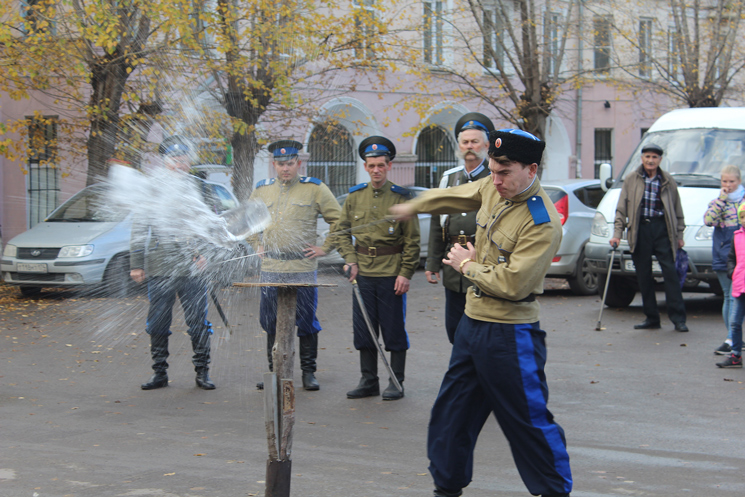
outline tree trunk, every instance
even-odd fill
[[[88,186],[101,180],[108,173],[107,160],[113,157],[118,141],[120,119],[119,112],[123,92],[128,75],[123,64],[119,63],[108,63],[104,62],[94,67],[91,72],[91,81],[92,91],[88,112],[92,115],[90,132],[87,143],[88,155],[88,170],[86,186]]]
[[[233,187],[236,197],[241,201],[246,200],[250,195],[253,189],[254,171],[254,164],[259,148],[255,132],[251,132],[244,134],[235,132],[231,140],[231,144],[233,148]]]

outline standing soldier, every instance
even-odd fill
[[[425,275],[429,283],[437,284],[440,278],[439,271],[443,271],[443,284],[445,288],[445,322],[448,339],[453,344],[457,326],[464,312],[467,292],[472,283],[455,269],[442,263],[443,259],[455,242],[465,246],[468,242],[475,243],[476,223],[476,211],[448,215],[432,216],[429,240],[429,254],[426,262]],[[457,156],[464,161],[464,165],[445,172],[448,187],[473,182],[489,175],[488,162],[489,134],[494,128],[490,119],[480,113],[472,112],[462,116],[456,124],[454,131],[459,147]]]
[[[203,269],[207,263],[204,256],[196,252],[192,240],[184,239],[174,232],[150,219],[139,217],[133,223],[130,246],[130,275],[135,282],[142,283],[147,279],[149,303],[146,330],[150,337],[153,374],[149,381],[140,386],[144,390],[168,387],[167,364],[169,353],[168,346],[173,306],[177,296],[181,301],[194,354],[192,359],[196,373],[196,386],[206,390],[211,390],[216,388],[209,378],[210,348],[212,325],[207,319],[208,298],[206,284],[202,279],[194,276],[195,271]],[[163,141],[158,150],[163,157],[166,168],[183,176],[174,177],[175,181],[184,180],[191,166],[189,145],[177,135]],[[184,210],[189,213],[189,205],[184,205]],[[201,180],[192,178],[195,183]],[[192,186],[187,182],[183,186]]]
[[[317,178],[300,176],[301,162],[297,156],[303,145],[295,140],[280,140],[269,145],[268,149],[273,155],[273,165],[277,177],[259,182],[250,198],[263,201],[270,212],[272,223],[262,234],[250,239],[259,254],[264,252],[261,271],[261,281],[271,283],[317,283],[317,261],[312,260],[323,255],[329,250],[314,245],[317,239],[317,220],[319,213],[331,227],[339,219],[340,207],[329,188]],[[307,390],[319,390],[319,384],[315,376],[318,345],[318,332],[322,330],[315,314],[318,300],[317,287],[300,287],[297,293],[296,317],[297,333],[299,338],[303,388]],[[267,334],[267,353],[269,369],[273,370],[272,348],[275,343],[277,315],[277,287],[265,287],[261,289],[260,312],[260,324]]]
[[[351,188],[333,239],[345,261],[350,274],[350,283],[356,279],[366,309],[376,333],[382,333],[386,349],[391,352],[391,367],[399,383],[403,385],[406,356],[409,343],[405,327],[406,296],[412,276],[419,263],[419,245],[420,237],[418,220],[399,222],[385,219],[390,207],[411,199],[410,191],[387,180],[396,151],[392,142],[384,137],[374,136],[365,139],[359,146],[359,154],[371,179],[370,183],[362,183]],[[353,299],[353,321],[354,347],[359,350],[362,377],[357,387],[346,394],[351,399],[380,395],[379,380],[377,374],[377,348],[371,337],[360,308],[361,303]],[[383,400],[398,400],[404,395],[390,379],[389,385],[383,393]],[[352,245],[352,235],[357,240]]]

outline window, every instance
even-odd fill
[[[43,117],[27,117],[28,123],[28,148],[29,152],[28,163],[28,174],[27,178],[28,186],[29,223],[29,229],[44,220],[58,205],[59,183],[59,177],[58,170],[55,165],[56,157],[57,125],[54,117],[47,116]]]
[[[443,172],[458,165],[454,151],[454,146],[449,133],[439,126],[432,125],[422,130],[418,138],[416,152],[418,159],[415,165],[415,186],[430,188],[438,186]]]
[[[594,177],[599,179],[599,166],[603,163],[608,163],[612,164],[613,159],[612,148],[612,129],[595,129],[594,136]]]
[[[594,35],[594,68],[596,73],[606,75],[610,73],[611,53],[611,20],[607,17],[595,17],[593,21]]]
[[[356,159],[355,148],[352,136],[343,126],[329,122],[315,125],[311,133],[308,149],[310,154],[306,173],[323,181],[336,196],[347,193],[350,188],[356,184]]]
[[[439,66],[444,64],[443,47],[444,43],[443,20],[443,1],[432,0],[423,2],[423,53],[424,61],[430,64]]]
[[[548,64],[547,73],[551,78],[557,70],[556,63],[559,57],[559,52],[561,48],[561,36],[559,27],[561,21],[561,17],[559,13],[552,12],[547,14],[547,24],[546,34],[547,32],[546,48],[548,56]]]
[[[668,31],[667,56],[667,68],[669,79],[673,82],[679,83],[682,78],[682,71],[680,55],[681,46],[680,45],[681,41],[680,36],[675,27],[669,27]]]
[[[354,0],[355,10],[354,9],[355,31],[355,57],[358,59],[372,59],[374,55],[373,45],[376,34],[376,17],[374,7],[374,0]]]
[[[646,18],[642,18],[639,22],[639,38],[638,42],[639,48],[639,76],[643,78],[650,78],[652,74],[651,56],[652,44],[652,19]]]
[[[503,38],[504,30],[501,18],[496,10],[483,10],[483,67],[490,69],[504,66],[504,55]]]

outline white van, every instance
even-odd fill
[[[614,181],[611,180],[611,169],[609,164],[601,165],[600,177],[603,187],[609,189],[597,208],[592,226],[590,239],[585,248],[586,259],[599,278],[599,293],[603,291],[608,273],[611,249],[609,241],[612,236],[616,208],[624,180],[641,165],[641,148],[649,143],[654,143],[662,147],[664,151],[660,167],[672,175],[677,183],[685,218],[684,248],[689,255],[690,263],[684,291],[722,293],[715,274],[711,269],[713,228],[703,225],[704,214],[710,201],[718,196],[720,188],[720,172],[723,166],[730,163],[745,169],[745,108],[702,108],[676,110],[663,115],[653,124]],[[606,302],[610,307],[626,307],[631,303],[638,288],[630,251],[624,234],[614,258]],[[658,262],[653,260],[653,273],[661,278]]]

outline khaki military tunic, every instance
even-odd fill
[[[352,188],[343,207],[336,231],[330,238],[347,263],[357,263],[360,276],[379,277],[402,276],[410,280],[419,264],[420,232],[418,219],[401,222],[393,220],[385,220],[391,206],[408,201],[412,194],[406,189],[388,181],[378,190],[369,184],[362,184]],[[401,253],[383,255],[373,255],[380,249],[389,249],[393,247],[401,247]],[[356,247],[359,247],[368,254],[360,253]],[[352,235],[355,239],[355,246],[352,242]]]
[[[447,214],[477,209],[476,260],[465,266],[465,276],[478,287],[483,295],[478,297],[473,287],[468,289],[465,313],[474,320],[515,324],[538,322],[540,305],[536,300],[529,301],[531,296],[543,293],[543,281],[561,242],[562,232],[559,216],[551,200],[541,187],[537,178],[527,190],[510,199],[502,198],[494,187],[489,176],[478,181],[452,188],[431,190],[422,194],[411,203],[416,212],[430,212],[434,214]]]
[[[256,247],[260,245],[266,253],[262,263],[262,271],[287,273],[308,272],[317,270],[317,260],[304,258],[303,251],[310,244],[315,245],[317,241],[317,220],[319,213],[332,228],[340,217],[340,207],[329,188],[317,178],[298,176],[285,185],[275,178],[259,182],[249,199],[262,200],[268,208],[272,221],[262,234],[248,238],[249,243]],[[328,239],[323,247],[326,252],[330,251]]]
[[[443,270],[443,285],[449,290],[460,293],[465,293],[472,283],[453,268],[441,262],[454,243],[451,237],[462,237],[457,242],[465,247],[468,240],[473,244],[476,231],[476,211],[467,212],[448,215],[432,216],[430,228],[428,250],[429,250],[425,270],[437,273]],[[483,169],[473,176],[467,175],[464,170],[457,172],[448,175],[448,188],[472,182],[491,175],[488,166],[488,158],[480,165]]]

